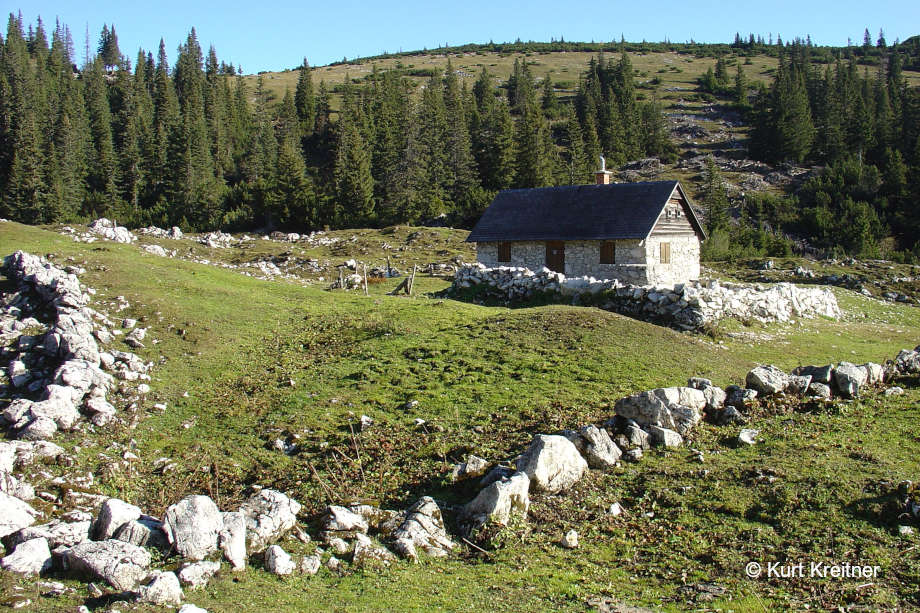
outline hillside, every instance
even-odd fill
[[[370,284],[370,295],[327,289],[329,272],[350,258],[380,267],[389,251],[397,268],[448,262],[471,255],[460,231],[425,228],[345,231],[289,243],[259,239],[210,248],[191,239],[141,238],[141,244],[162,246],[187,259],[159,257],[130,244],[76,242],[59,227],[33,227],[1,222],[0,255],[22,249],[85,269],[79,279],[95,291],[92,306],[138,320],[147,330],[146,346],[132,350],[153,363],[151,392],[108,427],[57,433],[69,461],[22,469],[38,492],[48,492],[47,516],[63,512],[72,492],[85,490],[120,497],[157,516],[187,494],[208,494],[223,508],[234,508],[258,486],[280,489],[303,504],[298,523],[314,539],[307,544],[289,535],[280,544],[297,557],[316,551],[319,519],[327,505],[356,501],[402,510],[423,494],[444,505],[448,527],[454,531],[457,509],[476,494],[474,482],[450,483],[451,466],[473,453],[491,462],[511,459],[537,434],[608,420],[618,398],[647,389],[684,384],[689,376],[704,376],[723,386],[740,382],[755,364],[773,363],[785,370],[804,364],[882,362],[920,339],[920,309],[835,288],[844,317],[750,326],[730,321],[704,335],[681,333],[592,308],[555,305],[524,308],[473,305],[440,296],[450,281],[420,272],[414,296],[388,296],[398,277]],[[650,449],[641,461],[591,473],[563,495],[533,494],[527,519],[502,531],[483,551],[465,542],[447,559],[423,558],[418,566],[399,560],[380,570],[327,570],[279,579],[263,570],[260,556],[241,574],[223,570],[204,590],[186,589],[186,600],[211,610],[582,610],[624,603],[677,611],[692,607],[754,611],[854,605],[886,609],[917,606],[917,537],[898,535],[897,483],[918,477],[915,423],[920,395],[915,374],[893,381],[906,390],[900,397],[869,388],[856,400],[825,403],[756,402],[747,414],[761,441],[752,447],[734,447],[739,427],[699,423],[686,447]],[[52,599],[35,582],[2,573],[0,583],[11,604],[29,599],[28,610],[49,611],[80,605],[154,610],[120,601],[117,591],[104,586],[101,597],[81,582],[53,573],[66,589]],[[743,572],[748,561],[810,561],[833,563],[861,561],[884,569],[876,580],[748,579]],[[276,259],[290,262],[294,278],[258,279],[226,266]],[[572,528],[582,541],[577,549],[561,548],[558,540]],[[97,477],[90,487],[75,484],[87,472]],[[620,516],[606,513],[612,503],[623,505]],[[362,414],[375,422],[361,429]]]
[[[780,193],[801,182],[810,168],[793,169],[789,174],[754,162],[746,148],[750,127],[739,112],[724,100],[701,92],[700,80],[716,63],[716,53],[732,53],[731,49],[723,45],[716,51],[694,48],[682,51],[629,51],[628,55],[635,70],[640,98],[661,100],[672,138],[682,159],[679,163],[650,166],[628,165],[620,180],[679,179],[698,200],[703,196],[702,156],[715,155],[733,197],[744,190]],[[362,59],[311,68],[314,86],[323,82],[331,93],[331,107],[337,111],[341,103],[341,86],[348,80],[356,84],[364,83],[374,72],[398,71],[419,89],[428,79],[433,70],[444,72],[449,61],[463,85],[472,88],[484,67],[499,85],[506,84],[511,75],[515,61],[525,62],[539,82],[548,76],[552,79],[556,96],[563,101],[571,101],[576,94],[578,82],[590,61],[599,57],[596,51],[459,51],[449,50],[445,52],[408,52],[404,54]],[[769,85],[775,76],[778,62],[776,54],[749,53],[728,59],[731,74],[739,62],[749,83]],[[271,100],[279,104],[286,91],[295,92],[299,76],[298,69],[247,75],[244,79],[251,93],[255,90],[260,76]],[[920,71],[905,70],[903,74],[909,87],[920,86]],[[760,177],[775,170],[780,171],[767,182]],[[607,51],[607,58],[618,56],[618,51]]]

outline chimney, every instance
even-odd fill
[[[610,178],[613,173],[606,170],[605,162],[605,158],[601,154],[600,159],[600,169],[595,172],[595,179],[596,185],[606,185],[610,184]]]

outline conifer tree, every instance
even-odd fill
[[[369,223],[372,219],[374,211],[373,188],[373,178],[371,174],[371,163],[365,142],[354,121],[354,116],[346,111],[342,116],[338,127],[339,135],[335,165],[335,187],[338,213],[351,224],[359,225]]]
[[[306,58],[305,57],[299,71],[298,81],[295,92],[294,101],[297,116],[301,124],[301,132],[304,136],[308,136],[312,134],[314,129],[316,109],[316,103],[313,90],[312,73]]]

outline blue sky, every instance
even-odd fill
[[[563,0],[532,0],[525,2],[502,0],[363,2],[352,0],[286,2],[270,0],[261,2],[228,0],[210,6],[188,1],[166,0],[151,3],[86,0],[31,0],[17,4],[4,0],[6,13],[21,11],[27,25],[41,16],[49,30],[57,17],[71,28],[78,57],[82,61],[86,27],[90,34],[90,46],[95,48],[103,23],[115,24],[121,51],[133,59],[139,47],[155,52],[162,36],[172,63],[178,46],[194,25],[204,49],[213,43],[221,60],[242,66],[247,73],[295,67],[305,55],[312,65],[382,53],[475,42],[527,40],[547,41],[551,38],[579,41],[619,40],[621,33],[629,41],[670,41],[731,42],[735,32],[780,35],[786,40],[810,34],[816,44],[844,45],[849,37],[858,45],[867,26],[874,40],[882,28],[889,43],[920,33],[920,1],[901,0],[867,3],[863,0],[812,1],[772,0],[725,2],[701,0],[642,2]]]

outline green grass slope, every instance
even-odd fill
[[[371,296],[285,281],[260,281],[230,270],[144,254],[137,246],[100,242],[84,245],[46,229],[1,223],[0,255],[21,249],[85,266],[84,283],[98,290],[94,304],[104,305],[123,295],[132,305],[122,315],[143,319],[153,343],[138,352],[156,363],[152,395],[139,410],[136,427],[124,426],[99,436],[69,435],[58,441],[70,449],[79,445],[77,469],[96,473],[100,489],[157,514],[187,493],[209,493],[223,509],[233,508],[252,484],[282,489],[304,504],[307,518],[315,518],[327,504],[358,499],[398,509],[427,493],[452,508],[469,500],[476,490],[447,483],[449,466],[471,452],[493,461],[512,459],[533,435],[605,420],[621,396],[653,387],[683,384],[689,375],[707,376],[720,385],[739,383],[755,363],[774,363],[785,369],[811,363],[880,361],[920,342],[920,308],[878,302],[845,290],[835,290],[846,315],[842,321],[817,320],[749,328],[729,323],[711,337],[681,333],[595,309],[555,305],[522,309],[477,306],[436,296],[448,281],[420,275],[414,297],[387,296],[399,279],[371,285]],[[680,610],[694,605],[686,584],[715,581],[727,591],[705,607],[758,611],[858,603],[888,608],[918,602],[920,549],[897,536],[893,484],[920,474],[915,423],[920,392],[915,381],[903,381],[907,395],[892,399],[871,391],[858,401],[799,411],[777,406],[755,408],[752,423],[765,442],[739,450],[728,444],[738,429],[700,424],[688,446],[704,451],[705,463],[697,463],[688,448],[650,452],[644,460],[605,474],[594,472],[564,496],[535,497],[528,522],[503,532],[504,546],[486,554],[466,547],[456,557],[339,576],[324,569],[316,576],[279,579],[255,568],[233,576],[227,571],[203,590],[186,592],[187,600],[213,611],[308,610],[583,610],[594,597]],[[813,560],[834,563],[860,560],[883,567],[875,581],[747,579],[743,566],[749,561]],[[1,576],[0,590],[32,596],[34,610],[54,610],[86,601],[85,585],[59,600],[42,598],[33,583]],[[109,445],[133,441],[140,459],[127,469],[112,468]],[[582,547],[570,552],[555,543],[571,527],[579,531]],[[278,438],[298,444],[292,456],[272,448]],[[603,511],[618,500],[627,512],[614,519]],[[298,554],[314,548],[287,539],[283,547]],[[366,413],[376,425],[359,433],[356,420]],[[434,252],[463,253],[463,247],[434,246]],[[369,243],[388,240],[369,231],[362,234]],[[63,486],[38,482],[38,488],[58,492]],[[168,458],[174,468],[163,472],[158,458]],[[168,404],[165,413],[152,409],[155,401]],[[228,249],[223,258],[249,257]]]

